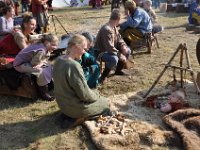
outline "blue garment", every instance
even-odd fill
[[[117,66],[118,60],[119,62],[119,57],[116,55],[112,54],[108,52],[105,52],[102,56],[101,60],[106,63],[105,66],[106,64],[106,68],[111,69]],[[128,48],[128,52],[126,56],[127,60],[129,56],[130,56],[131,52],[130,48]]]
[[[128,15],[127,21],[126,21],[120,25],[120,27],[123,31],[124,30],[129,27],[135,28],[142,32],[143,34],[147,32],[152,32],[152,24],[151,19],[145,10],[144,10],[140,8],[136,8],[134,12],[129,16]]]
[[[27,3],[22,3],[21,6],[22,4],[21,8],[23,14],[25,12],[28,11],[29,7],[29,4]]]
[[[98,86],[98,81],[100,74],[100,69],[99,65],[96,61],[96,59],[93,54],[94,54],[93,49],[94,48],[90,48],[89,51],[84,54],[83,55],[81,59],[81,60],[78,61],[81,65],[83,69],[85,78],[86,78],[88,86],[91,88],[96,88],[97,84]]]
[[[155,9],[160,7],[160,0],[152,0],[152,5]]]
[[[192,21],[192,13],[198,13],[196,14],[200,15],[200,9],[197,9],[198,5],[196,1],[195,1],[191,3],[190,6],[189,11],[189,15],[188,20],[190,24],[194,23]]]

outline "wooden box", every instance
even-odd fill
[[[38,94],[36,86],[36,83],[32,80],[30,76],[26,75],[24,75],[20,80],[20,85],[16,88],[18,89],[13,89],[9,88],[7,84],[1,82],[0,85],[0,94],[5,95],[17,96],[33,99],[37,99],[39,97]]]

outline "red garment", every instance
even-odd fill
[[[15,3],[14,5],[15,15],[18,16],[18,13],[19,3]]]
[[[172,110],[171,108],[171,112],[173,112],[179,109],[180,109],[184,108],[184,104],[181,102],[170,102],[169,105],[170,103]]]
[[[101,7],[102,5],[102,0],[96,0],[96,7]]]
[[[32,0],[31,3],[32,7],[31,5],[31,10],[33,14],[34,15],[38,15],[36,14],[40,13],[44,12],[44,8],[43,5],[38,1],[40,0]]]
[[[17,55],[21,49],[20,49],[16,43],[12,34],[9,34],[3,38],[0,42],[0,54],[11,55]]]

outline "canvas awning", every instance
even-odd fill
[[[70,6],[70,0],[53,0],[52,5],[53,7],[57,8],[61,8]]]
[[[53,7],[57,8],[61,8],[70,6],[71,5],[70,1],[71,3],[71,0],[53,0],[52,5]],[[78,7],[83,6],[87,6],[89,4],[89,0],[77,0],[77,5]]]

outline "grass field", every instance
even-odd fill
[[[86,129],[81,126],[69,131],[62,130],[59,126],[55,124],[55,118],[59,111],[56,102],[47,102],[39,100],[33,101],[23,98],[8,96],[0,96],[0,149],[35,149],[46,149],[73,149],[77,150],[90,149],[95,150],[96,148],[92,143]],[[129,70],[132,76],[125,77],[111,76],[106,84],[97,88],[103,95],[108,96],[116,94],[121,94],[132,91],[144,89],[148,89],[161,71],[163,67],[161,64],[167,62],[180,43],[187,43],[187,45],[190,56],[192,67],[196,73],[199,69],[199,65],[197,62],[195,48],[200,35],[190,33],[185,31],[185,27],[187,23],[188,14],[167,13],[165,14],[158,12],[159,21],[165,28],[164,32],[158,35],[160,47],[159,49],[154,49],[153,54],[137,55],[134,58],[135,63],[129,63]],[[104,9],[96,10],[89,8],[91,7],[75,8],[68,8],[54,11],[50,14],[55,14],[68,32],[77,33],[85,31],[92,32],[95,36],[100,27],[108,21],[110,13],[110,5],[104,7]],[[168,71],[158,84],[159,86],[164,84],[172,78],[172,73]],[[56,22],[56,29],[59,36],[65,34],[65,33],[61,26]],[[51,31],[55,32],[52,23],[50,26]],[[178,57],[174,63],[179,63],[179,57]],[[187,73],[185,76],[191,79]]]

